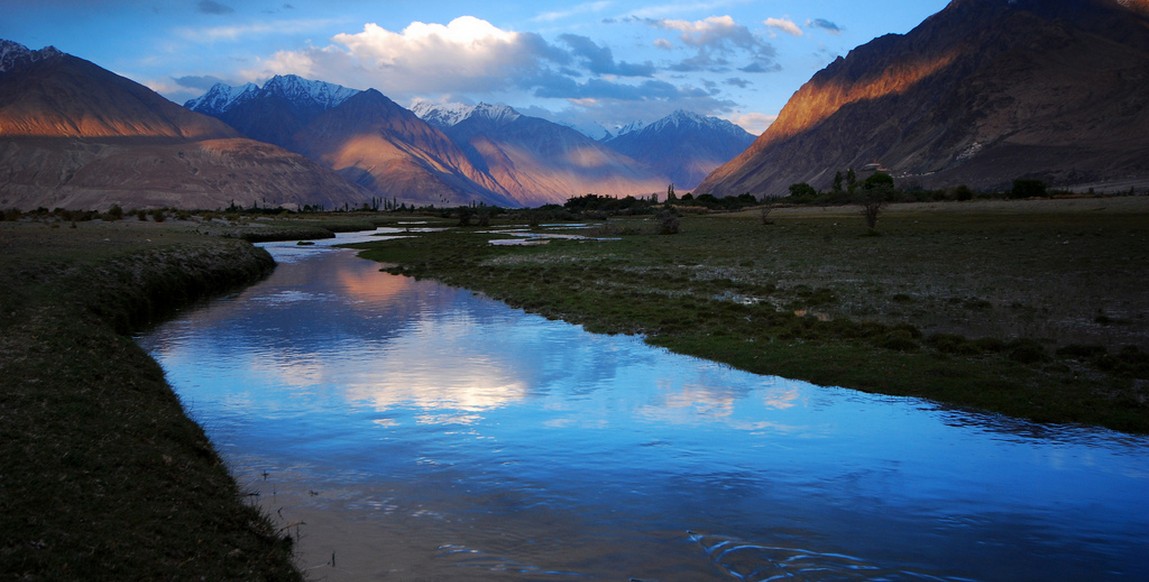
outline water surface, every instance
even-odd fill
[[[267,244],[281,265],[266,282],[187,313],[139,339],[160,362],[192,416],[203,425],[243,486],[293,536],[311,578],[334,580],[767,580],[791,577],[808,580],[1146,580],[1149,571],[1149,439],[1101,430],[1036,425],[997,416],[952,411],[917,399],[878,396],[757,375],[650,347],[633,337],[593,335],[573,326],[524,313],[467,291],[390,275],[343,249]]]

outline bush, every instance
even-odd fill
[[[659,234],[678,234],[680,230],[680,220],[677,214],[669,210],[664,210],[658,213],[659,227]]]
[[[884,348],[902,352],[915,351],[920,347],[915,340],[912,332],[906,329],[896,329],[884,335],[879,341],[878,345]]]

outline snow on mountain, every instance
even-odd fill
[[[441,129],[452,127],[472,117],[480,118],[498,124],[511,123],[522,116],[517,111],[507,105],[495,105],[482,102],[474,106],[457,103],[440,104],[424,101],[418,101],[411,107],[411,111],[428,123]]]
[[[648,125],[634,130],[640,133],[656,134],[674,130],[680,131],[689,130],[704,131],[709,133],[726,134],[734,138],[743,139],[748,135],[744,129],[728,121],[715,117],[704,116],[682,110],[676,110],[671,114]]]
[[[480,117],[499,124],[503,124],[512,122],[520,118],[521,114],[509,106],[505,105],[496,105],[480,102],[471,113],[471,117]]]
[[[224,114],[235,107],[256,98],[281,97],[297,106],[320,111],[324,111],[336,107],[360,91],[328,82],[308,80],[295,75],[277,75],[266,82],[261,88],[251,82],[237,87],[219,83],[210,88],[204,95],[186,102],[183,106],[194,111],[216,115]]]
[[[294,102],[309,102],[325,110],[331,109],[341,104],[349,98],[359,93],[360,91],[324,81],[307,80],[295,75],[277,75],[268,81],[263,87],[263,91],[282,96]]]
[[[455,125],[469,116],[476,106],[459,103],[437,103],[426,101],[418,101],[411,106],[410,110],[430,125],[441,129]]]
[[[194,111],[222,113],[227,111],[239,103],[254,97],[259,92],[259,87],[253,83],[247,83],[238,87],[229,86],[222,83],[217,83],[210,88],[207,93],[197,98],[187,101],[183,106]]]
[[[19,66],[52,57],[64,54],[54,47],[50,46],[34,51],[19,43],[11,41],[0,39],[0,73],[9,71]]]

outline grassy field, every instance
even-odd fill
[[[893,205],[881,214],[876,233],[868,231],[856,207],[775,209],[764,224],[759,210],[736,214],[683,216],[679,235],[660,235],[656,218],[613,219],[571,232],[618,239],[598,242],[558,241],[533,246],[495,246],[488,240],[508,237],[494,229],[455,229],[373,244],[362,255],[388,264],[387,270],[478,290],[514,305],[602,332],[643,334],[650,343],[753,371],[895,395],[916,395],[956,406],[1001,412],[1040,421],[1094,424],[1132,432],[1149,432],[1149,291],[1149,197]]]
[[[0,223],[0,571],[7,580],[301,580],[293,564],[290,540],[279,534],[269,520],[248,504],[200,427],[188,418],[157,364],[133,342],[128,332],[180,305],[259,279],[273,266],[269,256],[243,242],[194,234],[186,226],[125,221],[91,223]]]
[[[363,255],[386,263],[385,270],[472,288],[517,306],[603,332],[641,334],[654,344],[754,371],[890,394],[905,394],[1047,422],[1078,422],[1149,434],[1149,198],[1123,198],[895,205],[881,215],[876,233],[867,231],[855,208],[778,208],[764,225],[761,213],[683,216],[679,234],[661,235],[655,218],[629,218],[542,230],[611,238],[603,241],[557,240],[534,246],[495,246],[488,241],[509,238],[510,218],[489,228],[453,228],[370,245]],[[232,237],[254,239],[328,236],[328,232],[421,218],[366,214],[305,221],[253,220],[245,224],[199,221],[0,222],[0,572],[20,580],[200,579],[299,580],[291,559],[291,542],[247,503],[199,426],[189,420],[158,366],[130,339],[129,331],[196,299],[256,280],[271,267],[267,255]]]

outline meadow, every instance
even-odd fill
[[[1122,197],[898,204],[885,207],[875,230],[868,229],[856,206],[797,207],[715,214],[681,211],[678,234],[663,234],[657,217],[610,218],[564,232],[610,239],[598,241],[554,240],[542,245],[492,245],[490,240],[510,237],[497,218],[490,227],[453,228],[369,245],[361,255],[384,263],[390,272],[429,278],[476,290],[526,310],[583,325],[595,332],[641,334],[650,343],[751,371],[886,394],[920,396],[948,405],[997,412],[1044,422],[1092,424],[1133,432],[1149,432],[1149,292],[1149,197]]]
[[[899,204],[884,207],[874,230],[867,228],[857,207],[782,207],[721,213],[678,207],[675,234],[665,234],[665,216],[649,215],[541,224],[534,212],[501,212],[484,225],[460,226],[458,214],[358,213],[303,217],[82,220],[43,216],[0,222],[0,570],[24,579],[224,578],[297,579],[289,537],[249,502],[198,425],[190,419],[154,361],[135,344],[130,334],[176,309],[256,281],[273,267],[267,254],[242,240],[331,237],[332,232],[395,225],[403,238],[363,244],[360,252],[392,273],[436,279],[599,332],[641,334],[649,343],[755,372],[886,394],[924,397],[947,406],[1000,413],[1050,423],[1081,423],[1136,433],[1149,432],[1149,196]],[[531,245],[495,245],[528,232],[585,236]]]
[[[184,305],[258,280],[274,266],[268,254],[244,242],[195,234],[183,224],[126,221],[87,221],[72,225],[56,221],[0,222],[0,442],[0,570],[6,578],[25,580],[232,579],[259,580],[302,580],[292,562],[292,541],[248,501],[199,425],[192,421],[166,381],[162,369],[131,339],[131,332]]]

